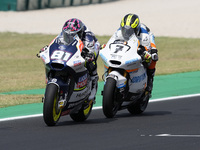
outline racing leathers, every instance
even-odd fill
[[[148,78],[147,82],[147,86],[145,90],[146,90],[150,95],[153,87],[153,82],[155,71],[156,62],[158,61],[158,56],[156,47],[153,33],[151,33],[149,28],[146,25],[142,24],[141,24],[138,35],[136,35],[139,41],[140,45],[138,49],[138,53],[141,57],[143,59],[143,63],[147,70],[147,74]],[[122,34],[120,27],[115,33],[114,35],[116,39],[124,39],[122,35]]]
[[[138,50],[138,54],[143,58],[144,62],[144,64],[147,68],[147,74],[148,78],[146,90],[147,91],[151,94],[151,93],[153,86],[153,82],[156,68],[155,67],[158,60],[158,52],[155,43],[155,38],[153,34],[147,26],[143,24],[141,24],[140,31],[138,35],[137,36],[140,42],[140,46]]]

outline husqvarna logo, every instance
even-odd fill
[[[139,76],[133,77],[131,81],[133,83],[137,83],[143,81],[146,77],[146,73],[143,74]]]

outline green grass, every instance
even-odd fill
[[[159,53],[159,60],[157,64],[157,75],[168,74],[178,73],[185,72],[195,71],[200,70],[200,53],[199,45],[200,39],[179,38],[162,37],[159,37],[157,38],[156,39],[157,46]]]
[[[56,35],[30,34],[23,34],[4,32],[6,33],[0,33],[0,71],[1,69],[0,78],[0,93],[4,92],[24,90],[41,88],[45,88],[45,76],[44,67],[42,61],[36,57],[36,55],[42,47],[49,44]],[[195,71],[200,70],[200,58],[199,47],[200,39],[175,38],[167,37],[156,37],[156,44],[158,49],[159,59],[156,69],[157,67],[156,75],[160,75],[177,73],[184,72]],[[5,107],[18,104],[41,102],[41,100],[37,94],[34,98],[33,94],[30,96],[26,95],[22,96],[14,95],[1,95],[0,100],[0,107]],[[99,56],[98,63],[98,71],[101,82],[101,77],[104,71],[103,64]],[[97,36],[101,44],[106,43],[111,36]]]

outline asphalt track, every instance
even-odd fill
[[[61,118],[57,126],[53,127],[47,127],[43,121],[43,116],[31,118],[0,122],[0,136],[1,134],[0,147],[1,150],[8,150],[12,149],[19,150],[27,149],[32,150],[38,149],[59,150],[75,150],[79,149],[84,150],[119,150],[123,149],[130,150],[181,150],[199,150],[200,146],[200,101],[199,102],[200,96],[194,96],[185,98],[162,101],[150,102],[146,110],[143,114],[138,116],[130,115],[127,110],[119,111],[114,119],[107,119],[103,114],[102,109],[93,110],[88,120],[83,123],[75,123],[68,115]]]
[[[161,150],[186,150],[190,149],[195,150],[199,150],[200,146],[200,108],[199,110],[200,104],[200,87],[199,82],[200,76],[200,72],[189,72],[191,73],[178,74],[163,76],[159,76],[155,78],[153,98],[164,97],[171,96],[171,98],[151,99],[146,111],[141,115],[135,116],[129,114],[127,110],[119,111],[114,119],[107,119],[103,114],[101,107],[98,109],[94,109],[88,119],[82,123],[76,123],[68,116],[62,116],[56,127],[47,127],[43,120],[42,114],[37,114],[42,111],[42,104],[34,104],[32,108],[27,105],[22,105],[13,107],[3,108],[0,109],[0,116],[5,116],[10,113],[10,117],[21,112],[21,115],[28,115],[27,112],[34,109],[36,114],[35,117],[29,117],[21,119],[15,117],[12,119],[6,118],[0,119],[0,136],[1,134],[0,147],[1,150],[8,150],[12,149],[19,150],[26,149],[33,150],[37,149],[60,150],[70,150],[74,149],[89,150],[119,150],[123,149],[132,150]],[[6,94],[20,94],[19,90],[18,92],[8,93]],[[192,94],[187,96],[180,96],[180,95]],[[34,92],[38,93],[38,90],[28,93]]]

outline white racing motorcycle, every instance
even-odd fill
[[[45,66],[47,82],[46,89],[43,102],[43,116],[45,123],[49,126],[54,126],[58,121],[61,116],[69,114],[71,118],[75,121],[82,121],[86,120],[89,116],[91,112],[93,105],[93,100],[88,100],[91,90],[92,83],[87,69],[85,66],[85,59],[81,56],[83,47],[82,41],[76,35],[70,45],[60,45],[53,41],[47,49],[43,51],[38,55],[43,61]]]
[[[139,42],[136,36],[134,35],[127,41],[121,40],[117,40],[112,37],[111,38],[106,45],[106,47],[100,51],[100,55],[104,63],[105,71],[104,77],[105,83],[104,88],[102,92],[103,98],[103,112],[106,117],[110,118],[114,117],[118,110],[127,109],[132,114],[141,114],[146,108],[148,104],[149,98],[149,94],[145,93],[145,89],[147,85],[147,76],[146,69],[143,64],[141,57],[137,52],[139,46]]]

